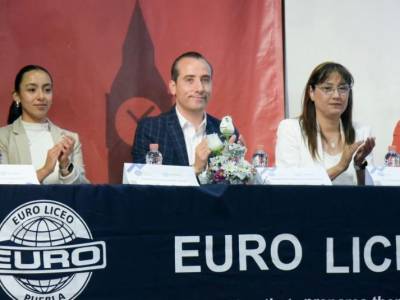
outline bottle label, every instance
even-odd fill
[[[266,167],[268,164],[267,159],[267,155],[264,153],[255,153],[253,156],[252,163],[254,167]]]

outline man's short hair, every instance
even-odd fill
[[[197,52],[193,51],[189,51],[191,52],[186,52],[181,55],[175,59],[172,65],[171,70],[171,79],[176,82],[179,75],[179,72],[177,66],[180,60],[184,58],[190,58],[201,59],[205,61],[209,66],[211,70],[211,76],[213,73],[213,69],[211,65],[207,59],[201,54]]]

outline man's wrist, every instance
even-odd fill
[[[203,168],[195,167],[197,166],[193,165],[194,170],[196,175],[198,175],[202,173],[203,172]]]
[[[194,163],[193,167],[196,175],[198,175],[202,173],[202,172],[206,170],[207,165],[203,166],[199,166],[195,164]]]

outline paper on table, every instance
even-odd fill
[[[156,165],[146,164],[140,164],[124,163],[123,179],[123,183],[126,184],[151,185],[178,186],[199,186],[193,167],[187,166]]]
[[[301,168],[297,167],[285,168],[257,168],[257,182],[262,184],[285,185],[332,185],[332,183],[324,168],[315,166],[317,167],[311,167]]]
[[[400,168],[398,167],[394,167],[378,166],[380,167],[372,166],[368,166],[366,170],[367,170],[366,175],[366,185],[395,186],[400,186]]]
[[[20,165],[12,164],[14,165],[0,164],[0,184],[39,184],[37,177],[36,172],[33,165]]]

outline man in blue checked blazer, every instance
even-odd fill
[[[212,133],[219,133],[220,120],[217,119],[206,113],[206,108],[211,96],[212,88],[212,80],[213,70],[211,65],[200,53],[194,52],[187,52],[176,58],[171,68],[171,79],[169,83],[169,90],[176,100],[176,104],[171,111],[162,114],[156,117],[148,117],[143,119],[139,122],[137,127],[132,150],[133,163],[145,163],[145,156],[149,149],[149,144],[159,144],[159,150],[163,156],[163,164],[170,165],[193,166],[197,175],[205,169],[208,159],[211,152],[206,141],[205,136]]]

